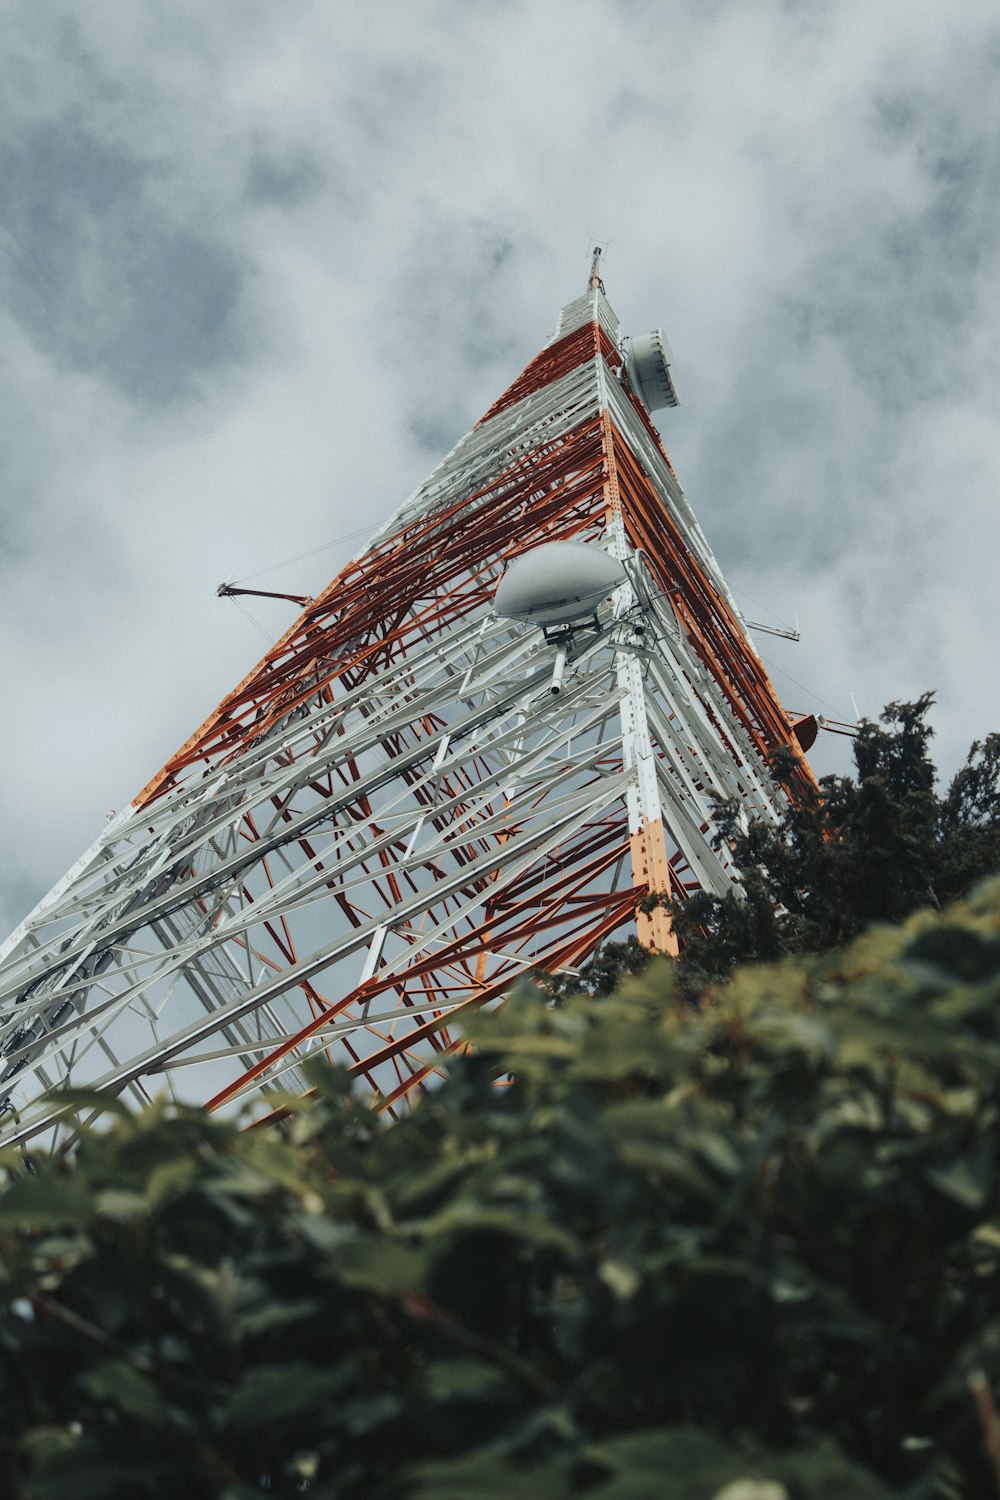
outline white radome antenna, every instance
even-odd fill
[[[614,590],[628,580],[621,561],[594,544],[570,541],[556,541],[534,549],[510,563],[497,589],[494,601],[494,612],[499,618],[540,626],[547,640],[558,644],[550,692],[557,696],[561,690],[569,643],[581,620],[600,629],[596,614],[598,607]]]
[[[496,591],[494,609],[498,617],[536,624],[548,631],[594,615],[600,603],[627,579],[621,561],[594,544],[570,541],[556,541],[531,550],[510,563]]]

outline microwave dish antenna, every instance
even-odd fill
[[[634,336],[629,340],[625,366],[631,388],[650,412],[678,406],[680,402],[673,371],[673,355],[667,338],[662,328],[640,336]]]

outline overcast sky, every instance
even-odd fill
[[[291,606],[259,605],[255,624],[214,589],[324,545],[255,585],[315,593],[474,421],[548,338],[561,305],[584,290],[591,240],[608,243],[604,282],[627,332],[667,329],[684,405],[660,422],[668,450],[730,583],[749,617],[801,623],[801,645],[758,639],[786,705],[847,717],[935,689],[938,763],[951,774],[972,740],[1000,727],[997,603],[1000,467],[1000,16],[989,0],[491,0],[380,0],[378,6],[315,0],[8,1],[0,47],[0,666],[0,807],[7,844],[0,872],[0,924],[6,932],[97,835],[109,811],[125,804],[293,617]],[[813,757],[819,771],[846,768],[847,742],[825,739]]]

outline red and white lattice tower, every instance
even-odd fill
[[[739,874],[712,836],[715,808],[737,797],[750,818],[778,819],[794,787],[777,784],[767,758],[778,745],[800,754],[808,730],[784,713],[650,419],[650,408],[676,403],[666,346],[659,334],[624,345],[595,262],[589,290],[564,308],[548,345],[405,503],[101,835],[0,949],[0,1137],[11,1142],[65,1130],[46,1092],[61,1085],[101,1087],[146,1099],[165,1090],[215,1107],[256,1094],[258,1115],[268,1112],[268,1091],[305,1089],[302,1061],[318,1051],[340,1058],[388,1109],[426,1085],[459,1039],[462,1009],[492,1002],[532,968],[571,972],[611,933],[675,952],[668,913],[645,897],[726,891]],[[493,601],[505,568],[531,549],[566,539],[591,544],[622,564],[595,623],[553,632],[497,614]]]

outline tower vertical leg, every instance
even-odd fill
[[[669,895],[670,875],[657,774],[648,722],[641,663],[635,654],[623,648],[617,652],[617,680],[620,693],[624,765],[636,774],[627,796],[633,886],[647,888],[650,895]],[[606,407],[601,415],[606,469],[607,538],[609,550],[625,564],[630,556],[615,465],[613,431]],[[675,956],[680,951],[668,912],[660,905],[648,911],[636,911],[637,937],[644,947]],[[613,602],[615,619],[621,619],[639,604],[631,584],[626,582],[616,591]],[[598,374],[602,383],[605,378],[603,369]]]
[[[650,419],[652,407],[622,374],[623,344],[594,263],[589,291],[563,309],[554,338],[337,577],[304,607],[301,615],[0,949],[0,1135],[9,1145],[46,1136],[61,1147],[66,1129],[52,1085],[207,1100],[212,1109],[307,1083],[302,1067],[312,1054],[339,1050],[387,1111],[418,1093],[460,1041],[447,1033],[467,1009],[493,1003],[531,969],[571,972],[613,934],[634,927],[644,948],[675,955],[679,947],[664,899],[727,893],[739,876],[730,847],[716,839],[719,808],[735,803],[745,819],[777,822],[793,797],[813,784],[798,742]],[[626,576],[588,626],[560,641],[506,619],[493,608],[506,564],[551,541],[586,543],[613,553]],[[798,758],[792,774],[776,777],[769,758],[782,745]],[[648,340],[672,389],[660,335]]]
[[[670,892],[670,873],[654,756],[646,716],[640,662],[630,652],[619,651],[618,678],[622,694],[621,706],[625,765],[635,770],[636,778],[627,795],[633,885],[647,887],[650,895],[668,896]],[[638,938],[644,947],[677,956],[678,944],[668,912],[660,905],[647,912],[638,909],[636,916]]]
[[[667,895],[669,891],[669,869],[662,820],[643,823],[641,828],[630,836],[632,869],[635,884],[648,883],[651,893]],[[645,948],[677,957],[679,946],[669,914],[661,905],[648,912],[639,909],[636,914],[637,939]]]

